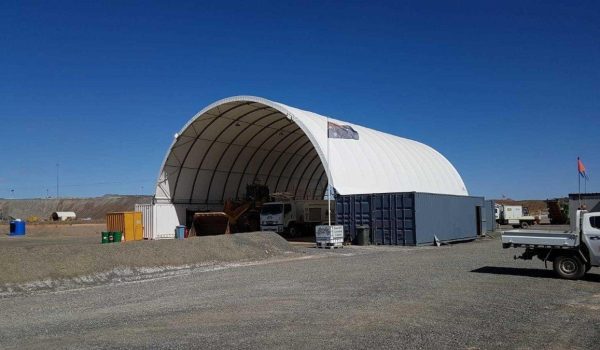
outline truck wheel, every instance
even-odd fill
[[[530,226],[529,225],[528,223],[524,221],[525,222],[521,222],[520,226],[522,229],[526,229]]]
[[[294,226],[290,226],[288,230],[288,233],[289,237],[293,238],[297,236],[297,228]]]
[[[553,264],[554,270],[561,278],[576,280],[582,277],[586,273],[586,269],[580,258],[575,255],[560,255],[554,258]]]

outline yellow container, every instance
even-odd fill
[[[125,241],[143,240],[143,227],[142,212],[115,212],[113,213],[107,213],[106,220],[107,218],[107,231],[116,232],[122,232],[124,240]]]

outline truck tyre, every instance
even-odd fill
[[[586,267],[578,256],[574,255],[560,255],[555,257],[553,263],[554,270],[560,277],[565,279],[576,280],[582,277],[586,272]]]
[[[290,226],[288,230],[288,236],[291,238],[295,238],[297,235],[297,229],[294,225],[290,225]]]
[[[530,226],[529,225],[527,222],[523,221],[524,222],[521,222],[520,226],[522,229],[526,229]]]

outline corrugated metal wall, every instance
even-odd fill
[[[363,225],[369,225],[371,234],[371,240],[374,244],[389,245],[416,245],[432,243],[434,234],[442,241],[448,241],[472,239],[477,237],[478,232],[485,233],[489,224],[487,218],[489,214],[493,218],[493,203],[491,215],[484,205],[484,199],[480,197],[473,197],[418,193],[398,193],[336,196],[336,224],[344,226],[346,240],[354,240],[356,236],[356,226]],[[477,222],[477,210],[480,210],[480,220]]]
[[[375,244],[390,245],[414,245],[416,240],[415,237],[415,193],[396,194],[377,194],[371,196],[372,206],[373,209],[371,230],[372,234],[372,240]]]
[[[340,196],[336,197],[336,224],[345,226],[344,227],[345,240],[354,240],[356,236],[356,226],[361,225],[371,225],[371,204],[370,195],[349,195],[347,196]]]

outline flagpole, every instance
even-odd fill
[[[578,189],[579,205],[579,209],[581,209],[581,174],[579,170],[580,159],[581,158],[577,157],[578,165],[578,170],[577,174],[578,178]]]
[[[327,116],[326,120],[327,122],[326,126],[327,148],[327,164],[330,176],[331,176],[330,157],[330,148],[329,127],[329,121]],[[328,196],[328,226],[331,226],[331,185],[328,180],[327,194]]]

